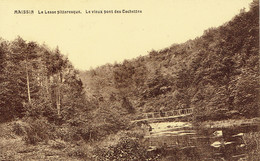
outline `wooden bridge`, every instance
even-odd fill
[[[188,108],[184,109],[181,109],[169,111],[163,112],[156,112],[144,113],[137,117],[138,118],[134,120],[131,122],[148,121],[164,119],[168,119],[182,117],[188,116],[193,114],[193,108]]]

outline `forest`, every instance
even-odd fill
[[[181,44],[175,44],[159,51],[151,50],[148,55],[129,60],[125,60],[121,63],[108,64],[86,71],[81,71],[74,68],[68,57],[61,53],[58,47],[51,49],[46,45],[31,41],[29,42],[18,36],[15,40],[11,41],[0,38],[0,124],[1,129],[0,136],[0,160],[16,160],[39,159],[44,156],[56,156],[56,159],[71,160],[157,160],[159,156],[151,156],[146,153],[146,147],[140,142],[143,138],[143,130],[130,122],[142,113],[149,112],[167,111],[175,109],[190,108],[194,109],[192,121],[196,122],[225,120],[229,118],[240,119],[247,119],[259,117],[259,108],[260,102],[259,87],[259,2],[255,1],[251,3],[249,11],[242,10],[230,21],[218,27],[206,29],[203,35],[194,39]],[[33,158],[25,153],[19,151],[27,150],[32,153],[37,146],[37,153]]]
[[[259,86],[258,82],[259,78],[259,22],[257,6],[248,12],[242,11],[229,22],[219,27],[207,29],[202,36],[186,42],[182,44],[175,44],[160,51],[152,51],[146,56],[141,56],[132,60],[126,60],[122,63],[108,64],[89,71],[81,72],[80,75],[84,85],[88,92],[88,99],[97,101],[101,106],[105,106],[109,109],[119,109],[129,114],[133,113],[177,109],[191,107],[196,109],[196,115],[201,116],[208,116],[217,111],[239,112],[246,117],[254,117],[258,115],[259,99]]]

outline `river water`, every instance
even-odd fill
[[[229,160],[242,160],[247,157],[247,151],[246,145],[243,139],[243,135],[248,132],[257,131],[258,129],[256,125],[247,125],[234,128],[206,128],[202,129],[193,127],[191,123],[187,122],[165,122],[161,123],[150,123],[151,129],[150,134],[146,136],[146,143],[149,147],[149,151],[154,154],[159,154],[164,156],[164,160]]]

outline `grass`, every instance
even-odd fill
[[[217,121],[208,121],[200,122],[196,122],[196,126],[197,125],[203,128],[224,128],[237,127],[243,125],[253,125],[251,124],[259,125],[260,123],[260,118],[253,118],[251,119],[232,119]]]
[[[259,132],[254,132],[246,133],[243,137],[243,139],[245,143],[247,148],[248,154],[247,160],[254,161],[259,161],[260,159],[260,132],[258,131]]]
[[[49,126],[45,124],[44,120],[33,120],[27,121],[18,120],[7,123],[0,124],[0,160],[65,160],[95,160],[95,150],[100,148],[104,149],[109,150],[109,147],[115,146],[119,143],[121,139],[127,136],[131,138],[142,138],[144,132],[140,129],[132,129],[132,131],[121,131],[115,134],[106,136],[103,140],[96,141],[87,143],[83,140],[75,141],[68,141],[62,137],[59,137],[59,127],[54,127],[57,134],[53,133],[50,133]],[[51,137],[51,135],[56,135],[55,137]],[[49,137],[45,137],[46,134]]]
[[[77,145],[70,143],[62,141],[64,140],[57,139],[40,142],[38,142],[35,144],[28,144],[26,140],[27,135],[24,129],[28,128],[26,123],[21,121],[12,121],[14,122],[4,123],[0,124],[0,160],[56,160],[71,160],[69,161],[78,160],[86,160],[87,156],[86,157],[86,152],[82,152],[82,148],[80,148],[82,144]]]
[[[28,130],[33,125],[23,121],[19,120],[14,122],[4,123],[0,124],[0,160],[73,160],[93,160],[95,157],[95,150],[102,149],[108,153],[111,149],[115,151],[121,150],[125,146],[122,142],[121,138],[129,137],[129,140],[136,139],[143,140],[144,131],[136,126],[130,130],[123,131],[119,131],[118,133],[109,135],[102,140],[87,143],[82,140],[75,142],[65,141],[64,139],[55,137],[53,138],[51,137],[47,140],[44,139],[34,144],[30,144],[26,141],[27,135],[33,133]],[[247,160],[260,160],[259,148],[260,134],[259,132],[253,132],[249,133],[246,133],[243,137],[245,143],[247,147],[248,155],[249,153]],[[208,121],[200,123],[204,127],[230,127],[239,126],[243,124],[255,124],[259,123],[259,117],[254,119],[236,120]],[[32,137],[36,137],[39,133],[34,133]],[[126,152],[132,153],[131,149]],[[40,122],[39,125],[45,125]],[[38,123],[37,126],[33,126],[38,128]]]

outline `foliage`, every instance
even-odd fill
[[[13,131],[18,135],[23,137],[27,144],[31,144],[58,139],[62,142],[55,144],[53,148],[64,149],[63,141],[76,143],[81,141],[90,142],[102,141],[103,139],[120,131],[130,129],[130,120],[137,115],[144,112],[156,112],[190,107],[194,109],[195,118],[201,118],[201,120],[212,120],[225,119],[236,115],[240,117],[258,117],[259,102],[259,1],[254,1],[250,6],[250,12],[243,11],[227,23],[219,27],[206,30],[202,36],[181,44],[176,44],[159,51],[151,51],[149,55],[130,60],[126,60],[122,63],[109,64],[84,72],[75,69],[66,56],[62,54],[59,48],[51,49],[45,45],[40,45],[35,42],[27,42],[20,37],[10,42],[0,38],[0,122],[6,121],[18,118],[22,118],[27,123],[23,124],[18,122],[13,125]],[[128,136],[121,139],[118,144],[96,150],[97,160],[137,160],[156,159],[146,153],[146,147],[142,146],[142,142],[135,137]],[[69,155],[81,158],[89,157],[85,149],[79,148],[70,151]]]
[[[98,102],[94,108],[100,108],[104,106],[109,110],[116,107],[122,110],[127,110],[127,115],[134,115],[138,113],[165,110],[169,110],[190,107],[195,109],[195,116],[202,117],[212,115],[218,111],[236,111],[247,117],[253,117],[258,116],[259,102],[259,34],[259,6],[258,1],[254,1],[250,6],[251,10],[247,12],[243,11],[230,21],[218,27],[206,30],[202,36],[186,42],[182,44],[175,44],[168,48],[158,51],[152,50],[149,55],[130,60],[126,60],[122,63],[112,65],[108,64],[80,74],[84,85],[88,90],[87,98]]]
[[[1,38],[0,52],[1,60],[0,64],[1,68],[1,81],[0,114],[2,121],[19,117],[37,117],[42,116],[46,117],[51,121],[59,121],[61,117],[65,122],[72,118],[67,116],[73,113],[70,111],[85,110],[84,90],[81,81],[78,76],[78,72],[75,70],[66,57],[61,54],[58,48],[52,51],[47,47],[43,45],[39,45],[34,42],[27,42],[20,37],[9,43]]]
[[[16,135],[21,136],[25,136],[26,134],[26,127],[27,127],[29,126],[25,123],[20,121],[16,121],[16,123],[15,121],[12,127],[13,130],[12,130]]]
[[[37,144],[39,142],[48,142],[49,139],[51,135],[51,131],[52,127],[51,126],[47,121],[48,120],[42,119],[39,119],[35,120],[30,120],[26,121],[29,122],[29,126],[27,127],[26,128],[26,134],[24,138],[25,142],[29,144]]]
[[[138,139],[134,138],[126,137],[124,137],[120,139],[120,140],[116,145],[108,147],[108,149],[104,148],[97,148],[95,152],[95,159],[102,160],[116,160],[120,161],[125,160],[131,160],[135,161],[144,160],[155,160],[155,157],[159,157],[157,156],[149,156],[149,155],[146,150],[146,149]]]
[[[259,139],[260,135],[259,132],[252,132],[250,133],[246,133],[243,137],[243,139],[246,145],[247,149],[247,150],[249,154],[247,159],[250,160],[259,160],[260,158],[260,151],[259,147],[260,141],[260,137]]]

